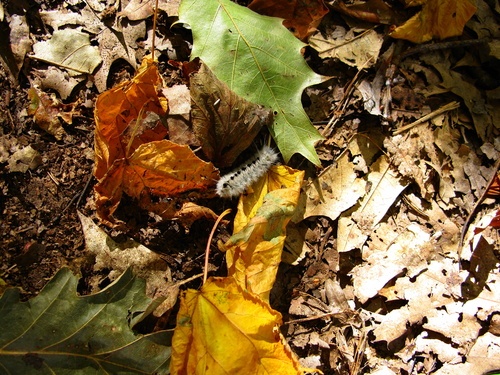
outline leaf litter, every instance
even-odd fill
[[[466,49],[437,44],[437,48],[400,53],[394,45],[379,54],[373,43],[359,44],[355,58],[333,55],[314,62],[323,75],[336,77],[318,90],[305,90],[312,102],[330,105],[323,122],[314,125],[327,138],[318,142],[315,151],[326,170],[321,173],[292,159],[294,168],[279,165],[240,199],[231,240],[220,233],[219,247],[226,251],[229,275],[239,281],[238,297],[249,293],[267,306],[268,299],[286,317],[282,331],[304,367],[317,367],[326,373],[412,373],[453,374],[461,371],[482,374],[499,368],[498,274],[497,198],[483,196],[496,171],[499,147],[495,80],[487,76],[496,70],[497,50],[493,41]],[[172,94],[162,96],[164,82],[154,79],[154,90],[146,89],[150,100],[123,106],[121,129],[105,140],[96,167],[102,200],[83,202],[89,217],[99,211],[102,221],[147,241],[161,256],[154,261],[167,264],[163,281],[189,279],[196,267],[196,254],[190,251],[171,252],[172,217],[183,226],[184,242],[196,243],[196,233],[222,210],[211,202],[210,188],[218,177],[206,171],[193,180],[204,180],[206,185],[194,194],[184,174],[160,187],[163,166],[174,165],[179,172],[178,152],[193,152],[173,145],[171,133],[194,144],[189,127],[175,127],[169,115]],[[26,169],[9,169],[9,176],[22,180],[34,173],[28,190],[22,190],[39,212],[44,212],[48,194],[69,194],[74,176],[79,176],[78,186],[85,191],[82,177],[71,170],[56,170],[53,155],[33,142],[34,148],[43,158]],[[311,39],[341,42],[344,34],[329,35],[327,31],[347,14],[352,18],[341,27],[363,34],[369,11],[351,7],[323,17],[317,31]],[[33,271],[28,260],[41,267],[46,245],[26,245],[24,257],[9,258],[0,277],[13,285],[23,285],[8,275]],[[89,2],[94,17],[91,34],[96,35],[106,20],[121,20],[112,25],[114,32],[123,32],[130,20],[110,1],[107,7]],[[464,28],[484,38],[485,29],[494,36],[498,29],[491,5],[478,0],[476,13]],[[55,225],[37,216],[37,230],[31,231],[18,224],[17,232],[48,243],[49,251],[55,247],[50,238]],[[143,25],[130,35],[122,56],[135,68],[142,59],[133,35],[153,35]],[[12,141],[13,121],[2,121],[2,160],[13,160],[16,149],[8,146]],[[100,267],[103,276],[92,283],[97,289],[113,279],[131,260]],[[84,124],[77,114],[75,124],[62,124],[65,130],[58,142],[72,142]],[[166,320],[173,304],[167,299],[178,294],[163,283],[163,296],[144,310],[153,311],[163,298],[167,302]],[[426,18],[430,5],[423,5],[420,21],[436,27],[433,38],[447,34],[432,17]],[[12,198],[13,184],[3,181],[1,186],[7,197],[5,212],[20,210]],[[183,354],[192,355],[211,348],[202,332],[191,337],[204,341]],[[64,77],[59,90],[56,83],[41,85],[45,91],[50,87],[68,98],[73,94]],[[100,93],[108,87],[107,71],[113,66],[112,58],[95,85]],[[408,22],[405,26],[414,37],[428,38],[427,29]],[[294,247],[296,256],[282,256],[296,267],[279,263],[284,244]],[[170,72],[170,86],[176,86],[175,75],[182,76],[181,71],[161,62],[157,65]],[[181,372],[208,359],[195,356],[176,368]],[[454,35],[459,35],[471,12],[459,15]],[[81,251],[79,263],[94,264],[97,259]],[[376,22],[387,22],[394,15],[379,3],[383,18]],[[9,250],[22,243],[18,234],[10,234]],[[448,10],[449,1],[433,2],[438,11]],[[136,204],[143,211],[131,216],[125,207]],[[402,56],[398,66],[391,67],[391,55]],[[27,117],[18,110],[12,114],[24,124]],[[16,80],[20,69],[6,63]],[[64,20],[56,24],[52,17],[52,28],[65,29]],[[72,210],[59,205],[57,211],[69,216]],[[97,38],[103,60],[107,46]],[[72,243],[58,247],[78,251],[78,245]],[[210,268],[215,269],[219,255],[215,250]],[[439,112],[439,108],[458,101],[459,105]],[[307,177],[301,194],[300,182],[305,168]],[[190,289],[185,296],[198,296],[204,293]],[[212,91],[209,106],[219,104]],[[246,366],[236,360],[223,366]],[[18,148],[27,146],[26,139],[19,138]],[[115,172],[123,177],[105,181]],[[54,257],[54,271],[62,259]],[[17,225],[8,213],[9,226]],[[101,114],[114,107],[101,106]],[[194,153],[188,163],[198,163]],[[19,62],[25,52],[16,51]],[[378,58],[382,64],[369,68]],[[164,157],[174,148],[173,158]],[[141,259],[130,250],[126,255]],[[273,333],[282,322],[275,321]],[[295,372],[300,367],[291,359]],[[375,105],[370,103],[371,97],[378,98]],[[292,176],[288,188],[285,176]],[[319,114],[309,115],[322,122]],[[38,72],[47,68],[40,62]],[[129,10],[139,5],[131,1]],[[7,6],[7,22],[12,23]],[[82,151],[90,143],[82,141]],[[278,144],[284,140],[274,134]],[[12,108],[0,107],[9,114]],[[215,109],[210,116],[222,113]]]

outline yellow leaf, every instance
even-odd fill
[[[241,287],[260,296],[263,300],[267,301],[276,276],[277,269],[281,260],[281,255],[286,235],[286,226],[293,214],[297,205],[304,173],[285,166],[273,166],[264,178],[260,179],[252,188],[253,192],[241,197],[239,203],[234,225],[234,233],[227,243],[219,245],[222,251],[227,251],[226,259],[228,268],[228,275],[234,277]]]
[[[425,2],[421,11],[401,26],[398,27],[390,34],[393,38],[404,39],[417,43],[422,43],[430,40],[434,38],[443,39],[462,34],[465,23],[473,16],[476,11],[475,0],[431,0]]]
[[[200,291],[188,290],[182,294],[172,344],[171,374],[176,375],[184,374],[189,375],[206,374],[210,375],[247,374],[303,374],[299,364],[287,345],[283,343],[279,330],[282,318],[280,313],[271,309],[269,305],[237,285],[232,278],[210,278]]]

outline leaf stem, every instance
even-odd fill
[[[208,239],[206,248],[205,253],[205,259],[203,277],[203,283],[204,285],[207,279],[208,269],[208,262],[210,250],[210,245],[212,241],[213,236],[218,225],[223,218],[225,216],[231,212],[231,209],[227,209],[219,216],[214,225]]]
[[[151,54],[154,62],[155,56],[155,37],[157,20],[158,10],[158,0],[156,0],[154,12],[153,21],[153,32],[152,39]]]

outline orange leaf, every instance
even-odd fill
[[[324,16],[328,13],[328,9],[322,0],[294,0],[290,1],[276,0],[253,0],[247,7],[260,14],[275,17],[285,18],[283,25],[294,32],[294,35],[299,39],[304,40],[315,31]]]
[[[282,318],[280,313],[271,309],[269,305],[238,286],[232,278],[210,278],[200,291],[188,290],[182,294],[177,319],[177,323],[172,341],[171,375],[184,374],[188,375],[207,374],[213,375],[224,374],[304,374],[299,364],[287,345],[283,343],[279,330]]]
[[[213,184],[218,178],[218,173],[212,165],[199,159],[188,146],[179,145],[167,140],[161,140],[140,145],[128,159],[117,160],[115,164],[95,187],[97,195],[97,206],[100,217],[106,221],[109,220],[113,223],[111,216],[118,205],[123,192],[130,196],[139,200],[145,195],[154,195],[164,197],[176,195],[191,190],[202,190]],[[150,205],[149,210],[155,210]]]
[[[234,233],[227,243],[218,245],[222,250],[227,251],[226,257],[228,269],[228,275],[234,277],[241,287],[260,296],[264,300],[268,300],[270,291],[275,281],[277,269],[281,260],[281,255],[286,237],[286,227],[294,212],[298,202],[304,172],[295,170],[286,166],[273,166],[264,178],[260,179],[252,188],[253,192],[240,198],[234,225]]]
[[[188,146],[182,146],[164,139],[168,129],[162,124],[166,116],[167,105],[165,97],[160,92],[162,81],[155,64],[151,59],[146,58],[132,80],[124,83],[100,95],[97,101],[95,115],[96,120],[95,143],[96,162],[94,173],[99,182],[95,187],[97,212],[101,220],[111,226],[117,225],[113,215],[119,204],[123,193],[138,200],[149,209],[153,209],[150,195],[166,197],[193,190],[204,190],[218,179],[218,173],[214,166],[199,159]],[[166,217],[172,215],[172,210],[168,210]],[[159,210],[165,210],[164,205],[160,205]]]
[[[417,43],[422,43],[430,40],[434,38],[443,39],[462,34],[465,23],[473,16],[477,9],[474,0],[428,0],[423,6],[422,10],[404,24],[396,28],[390,35],[395,38],[408,40]]]
[[[156,113],[161,118],[165,117],[167,109],[166,99],[159,92],[162,82],[155,63],[150,59],[145,58],[138,70],[135,77],[130,81],[125,82],[99,95],[96,103],[95,116],[96,123],[95,136],[95,142],[96,162],[94,174],[98,180],[102,179],[117,159],[122,159],[135,150],[138,146],[144,142],[163,139],[167,133],[166,127],[160,122],[152,129],[147,130],[129,145],[127,133],[133,132],[135,122],[142,113],[144,117],[150,112]]]
[[[491,198],[495,198],[499,196],[500,196],[500,177],[497,175],[496,175],[493,180],[487,191],[487,196]]]
[[[190,190],[204,189],[208,186],[213,185],[218,176],[212,164],[200,160],[188,146],[179,145],[167,140],[161,140],[140,145],[128,159],[128,164],[125,169],[125,180],[124,190],[130,197],[139,198],[145,188],[153,190],[156,195],[165,196],[175,195]]]

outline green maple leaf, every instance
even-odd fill
[[[137,321],[152,301],[145,295],[144,281],[133,277],[131,271],[126,271],[119,279],[97,294],[80,297],[76,295],[77,279],[67,268],[62,268],[37,296],[26,302],[19,302],[19,291],[15,289],[7,289],[0,299],[0,316],[2,327],[0,331],[0,374],[167,374],[169,370],[171,332],[163,331],[147,335],[135,334],[130,328],[131,322]]]
[[[272,108],[275,115],[274,123],[270,128],[271,133],[279,148],[286,163],[295,152],[301,154],[316,165],[321,164],[314,148],[314,143],[322,138],[310,121],[301,104],[301,92],[308,86],[322,82],[323,78],[312,71],[299,53],[304,44],[295,38],[282,24],[281,19],[261,15],[227,0],[182,0],[179,10],[179,22],[189,24],[193,34],[193,43],[192,58],[199,57],[206,63],[219,79],[225,82],[235,93],[251,102]]]

